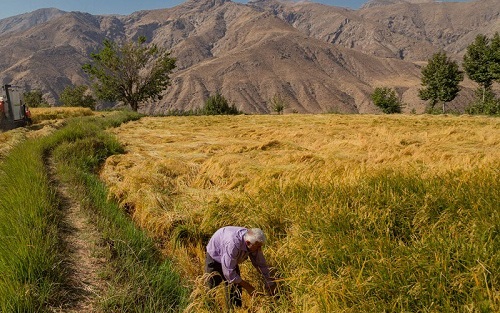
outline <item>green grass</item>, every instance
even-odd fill
[[[184,302],[186,291],[182,286],[179,276],[174,273],[168,260],[162,260],[152,240],[134,226],[133,222],[113,203],[107,200],[107,190],[94,173],[108,156],[123,151],[118,143],[103,131],[106,127],[115,127],[130,119],[138,119],[138,115],[127,113],[119,113],[103,118],[81,118],[70,120],[65,127],[51,135],[37,141],[29,140],[20,144],[8,154],[0,166],[0,236],[2,241],[0,255],[0,312],[43,312],[64,300],[62,288],[67,274],[61,265],[64,255],[60,248],[58,227],[61,221],[58,199],[46,173],[46,160],[53,155],[57,166],[56,174],[73,187],[73,196],[78,197],[91,218],[102,232],[104,242],[108,242],[112,248],[109,259],[108,277],[111,283],[108,293],[103,297],[102,308],[104,312],[162,312],[177,311]]]
[[[174,273],[168,260],[163,261],[152,240],[142,231],[137,228],[126,214],[114,203],[108,200],[108,193],[105,187],[93,173],[109,155],[122,152],[122,148],[116,140],[99,131],[99,126],[94,130],[87,124],[75,124],[68,127],[66,137],[72,137],[77,139],[58,145],[53,154],[58,166],[58,172],[65,182],[73,186],[73,195],[79,199],[94,221],[110,249],[109,258],[108,277],[112,283],[108,293],[102,296],[102,307],[105,312],[170,312],[177,311],[186,297],[186,289],[182,287],[179,276]],[[106,118],[106,123],[115,126],[119,124]],[[78,136],[83,129],[88,133],[84,136]]]
[[[0,312],[38,312],[43,311],[43,306],[56,296],[58,284],[62,281],[61,273],[58,271],[60,250],[58,250],[57,227],[60,220],[57,200],[44,172],[43,147],[41,143],[32,142],[28,144],[23,144],[14,149],[3,161],[0,165],[0,276]]]

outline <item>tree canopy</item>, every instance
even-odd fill
[[[81,85],[77,86],[67,86],[63,91],[60,96],[60,100],[64,106],[69,107],[85,107],[95,109],[96,104],[96,100],[89,94],[87,94],[88,86]]]
[[[422,84],[423,88],[419,90],[419,97],[423,100],[429,100],[430,102],[431,110],[438,102],[442,102],[442,108],[444,114],[445,112],[445,103],[453,100],[457,95],[460,90],[459,83],[463,80],[464,76],[462,71],[460,71],[457,62],[448,58],[445,52],[438,52],[429,60],[427,65],[422,68]]]
[[[463,59],[463,63],[464,69],[468,77],[479,85],[479,89],[476,93],[476,99],[467,110],[470,113],[488,114],[493,115],[498,114],[500,107],[500,100],[496,98],[492,90],[492,85],[494,81],[500,81],[500,36],[497,32],[491,40],[486,36],[481,34],[476,37],[474,42],[469,45]]]
[[[146,44],[146,37],[142,36],[135,42],[131,41],[120,45],[107,39],[103,43],[103,48],[99,52],[91,54],[92,63],[83,65],[83,69],[90,77],[93,83],[92,87],[97,97],[102,100],[111,101],[121,101],[130,106],[134,111],[138,110],[139,104],[148,100],[161,100],[163,91],[170,85],[170,75],[175,66],[175,59],[170,57],[170,53],[154,44]]]
[[[401,113],[402,106],[403,106],[401,102],[398,98],[395,90],[387,87],[376,87],[371,97],[374,103],[377,107],[381,108],[384,113],[388,114],[397,113]]]
[[[476,37],[474,42],[469,45],[463,59],[463,66],[465,71],[469,78],[479,84],[485,89],[491,87],[493,81],[500,78],[500,37],[498,33],[496,33],[492,40],[481,34]]]
[[[497,31],[493,37],[490,47],[491,47],[492,55],[493,62],[491,70],[493,74],[493,78],[498,82],[500,82],[500,35]]]
[[[34,107],[39,107],[48,106],[48,104],[43,101],[43,94],[41,90],[37,89],[29,91],[25,92],[24,92],[23,96],[25,104],[29,107],[36,108]]]

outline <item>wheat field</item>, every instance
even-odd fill
[[[500,310],[498,234],[498,182],[500,158],[500,119],[465,116],[294,115],[279,116],[146,117],[111,130],[125,147],[126,154],[109,157],[100,175],[110,189],[110,194],[135,221],[160,243],[165,255],[175,260],[178,270],[193,290],[188,311],[224,311],[210,303],[212,298],[203,287],[204,243],[218,227],[229,225],[263,228],[269,239],[264,252],[280,283],[280,299],[244,297],[245,307],[240,311],[263,312],[291,312],[472,311],[484,308]],[[243,275],[258,285],[258,276],[248,263],[241,267]]]
[[[0,159],[4,157],[14,146],[23,141],[30,138],[39,138],[47,135],[51,133],[56,129],[60,128],[64,123],[65,119],[74,117],[94,115],[96,113],[87,108],[69,107],[52,107],[48,108],[31,108],[33,125],[26,127],[21,127],[7,131],[0,131]]]

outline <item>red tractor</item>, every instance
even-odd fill
[[[31,114],[28,107],[25,105],[21,88],[15,86],[9,85],[4,85],[2,88],[2,92],[0,96],[0,129],[7,130],[31,124]]]

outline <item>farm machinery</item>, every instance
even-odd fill
[[[7,130],[27,125],[31,123],[31,114],[28,107],[24,104],[23,92],[21,88],[16,86],[8,85],[4,85],[1,92],[0,99],[0,129]]]

